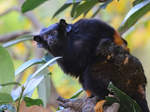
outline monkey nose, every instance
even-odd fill
[[[33,40],[37,42],[41,42],[41,36],[39,35],[34,35],[33,38]]]

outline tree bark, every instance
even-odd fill
[[[94,112],[94,108],[96,104],[97,100],[97,99],[96,97],[90,98],[85,97],[77,99],[65,99],[61,97],[58,97],[57,101],[58,100],[59,107],[60,106],[65,108],[56,112]],[[118,112],[120,105],[118,103],[114,103],[110,106],[104,106],[104,112]]]

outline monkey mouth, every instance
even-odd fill
[[[42,40],[40,35],[35,35],[33,38],[34,42],[35,40],[37,45],[39,48],[44,48],[43,41],[44,40]]]
[[[37,43],[37,47],[40,48],[44,48],[43,44],[39,43]]]
[[[45,35],[45,39],[44,41],[44,36],[36,35],[35,35],[33,39],[35,41],[36,41],[38,49],[39,48],[44,48],[49,49],[53,48],[53,45],[54,47],[57,43],[58,39],[56,37],[48,36],[50,35]]]

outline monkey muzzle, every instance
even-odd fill
[[[33,40],[37,42],[38,47],[39,47],[42,48],[40,47],[44,48],[46,47],[46,48],[51,46],[55,44],[56,44],[57,40],[57,34],[58,24],[57,23],[55,24],[50,25],[48,28],[43,28],[38,35],[34,35]]]

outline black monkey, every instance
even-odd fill
[[[60,65],[64,72],[74,77],[78,77],[81,84],[89,97],[93,96],[97,96],[100,101],[96,103],[95,110],[97,112],[102,112],[102,106],[105,101],[103,100],[109,93],[107,87],[110,81],[116,86],[133,98],[141,107],[143,112],[149,112],[149,111],[145,95],[145,88],[147,81],[144,73],[143,68],[139,60],[135,57],[131,55],[127,47],[127,42],[121,37],[117,31],[105,23],[99,20],[95,19],[82,19],[77,22],[73,24],[67,24],[65,20],[61,19],[58,23],[52,25],[47,28],[42,29],[39,35],[34,36],[34,40],[38,43],[38,45],[44,48],[48,51],[55,56],[62,56],[62,59],[57,60],[59,65]]]

